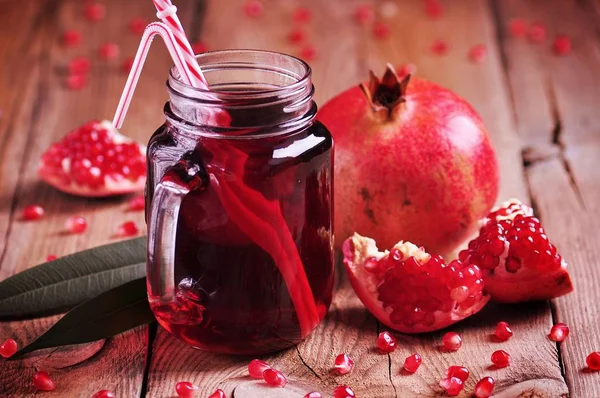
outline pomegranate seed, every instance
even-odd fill
[[[100,390],[93,395],[92,398],[115,398],[115,394],[112,392],[108,390]]]
[[[117,44],[113,43],[105,43],[100,47],[99,52],[100,55],[103,59],[107,60],[116,58],[119,54],[119,48]]]
[[[477,383],[474,390],[474,394],[476,398],[487,398],[491,396],[493,391],[495,383],[493,377],[484,377]]]
[[[600,352],[593,352],[587,356],[586,361],[587,367],[591,370],[597,371],[600,370]]]
[[[379,12],[382,17],[387,18],[391,18],[393,17],[397,14],[398,10],[398,6],[395,2],[391,1],[385,1],[380,5],[379,10]]]
[[[226,398],[226,395],[224,391],[220,389],[217,389],[216,391],[211,394],[208,398]]]
[[[97,3],[88,3],[84,9],[84,17],[90,21],[96,22],[102,20],[106,15],[106,8],[103,4]]]
[[[87,79],[85,75],[75,74],[71,74],[67,76],[66,85],[68,89],[73,90],[79,90],[83,88],[84,88],[87,83]]]
[[[91,67],[91,61],[86,57],[80,56],[82,57],[75,57],[68,63],[67,68],[69,74],[74,75],[78,75],[88,73]]]
[[[469,50],[469,57],[472,62],[477,63],[482,63],[485,58],[487,54],[487,49],[485,45],[483,44],[478,44],[474,46]]]
[[[441,5],[438,0],[426,0],[425,3],[425,11],[428,16],[432,19],[436,19],[441,17],[443,13],[443,9]]]
[[[47,256],[45,260],[47,262],[53,261],[57,259],[59,257],[55,256],[57,255],[51,254]]]
[[[188,381],[181,381],[177,383],[176,382],[175,390],[178,396],[180,397],[187,398],[191,398],[196,390],[198,390],[198,387],[192,383]]]
[[[334,398],[354,398],[355,394],[353,390],[348,386],[339,386],[334,389]]]
[[[301,49],[300,56],[302,58],[308,61],[313,60],[316,56],[316,49],[314,46],[310,45],[306,45]]]
[[[445,389],[447,396],[455,396],[459,395],[463,388],[464,382],[460,379],[456,377],[446,378],[440,381],[440,386]]]
[[[67,219],[65,224],[66,228],[70,233],[75,234],[80,234],[86,231],[87,227],[87,222],[83,217],[79,216],[72,216]]]
[[[26,221],[30,221],[37,220],[43,217],[45,212],[43,208],[41,206],[37,205],[29,205],[23,209],[22,215],[22,219]]]
[[[0,346],[0,356],[5,357],[3,358],[8,358],[15,354],[17,352],[18,346],[16,341],[12,339],[6,339]]]
[[[408,75],[412,75],[416,73],[416,66],[413,64],[410,63],[399,66],[397,69],[398,77],[402,78]]]
[[[351,372],[354,366],[354,361],[346,354],[339,354],[335,359],[335,364],[334,366],[337,372],[341,375],[347,374]]]
[[[33,384],[36,389],[42,391],[51,391],[56,388],[55,384],[47,372],[43,371],[39,371],[34,374],[33,379]]]
[[[558,323],[554,325],[553,325],[551,329],[549,336],[548,334],[549,339],[556,342],[560,342],[564,341],[569,334],[569,327],[564,323]]]
[[[438,39],[433,42],[430,47],[432,52],[437,55],[444,55],[447,53],[448,49],[448,44],[443,40]]]
[[[133,198],[129,201],[129,205],[128,206],[130,211],[140,211],[145,209],[145,197],[142,195]]]
[[[318,392],[312,392],[305,394],[303,398],[322,398],[322,394]]]
[[[491,354],[491,360],[494,365],[499,368],[503,368],[509,366],[510,362],[510,355],[506,352],[502,350],[498,350]]]
[[[538,23],[536,23],[531,25],[529,29],[529,37],[530,41],[537,43],[544,41],[546,38],[546,29],[543,24]]]
[[[506,341],[512,337],[513,333],[508,323],[503,321],[502,321],[497,324],[494,334],[498,340],[502,341]]]
[[[555,38],[553,45],[554,52],[558,55],[568,55],[571,51],[571,41],[569,37],[564,35],[560,35]]]
[[[289,33],[287,37],[290,42],[295,44],[300,43],[304,40],[305,36],[305,34],[303,30],[299,28],[293,30]]]
[[[354,14],[355,19],[358,23],[362,25],[366,25],[370,23],[374,20],[375,16],[374,10],[370,4],[362,4],[357,7]]]
[[[470,372],[469,371],[466,367],[453,365],[449,367],[446,372],[446,378],[451,378],[455,377],[459,379],[464,382],[465,381],[466,381],[469,376]]]
[[[248,370],[250,377],[257,378],[263,378],[263,374],[265,370],[270,369],[270,365],[265,362],[258,359],[253,359],[248,365]]]
[[[293,19],[294,21],[302,24],[310,22],[312,18],[312,12],[307,8],[303,7],[299,7],[294,10],[293,15]]]
[[[462,343],[462,339],[458,333],[452,332],[448,332],[443,336],[442,341],[443,347],[448,351],[456,351],[461,347]]]
[[[145,19],[141,17],[133,17],[129,23],[129,31],[137,35],[141,35],[144,31],[148,23],[149,22]]]
[[[390,29],[387,23],[379,21],[373,25],[373,27],[372,32],[374,37],[378,39],[386,39],[390,34]]]
[[[73,29],[69,29],[71,30],[67,30],[63,33],[62,40],[63,44],[67,47],[76,47],[81,44],[82,38],[82,36],[80,32]]]
[[[208,51],[208,47],[207,46],[204,42],[200,41],[195,41],[197,42],[192,43],[192,49],[195,55],[196,54],[200,54]]]
[[[254,0],[248,0],[244,3],[243,8],[244,12],[246,16],[255,18],[261,16],[263,12],[263,5],[260,1]]]
[[[132,221],[127,221],[122,224],[118,227],[117,235],[123,237],[130,236],[134,236],[138,234],[139,230],[136,224]]]
[[[406,358],[404,364],[404,368],[407,372],[411,373],[415,373],[418,369],[422,363],[422,359],[420,355],[416,353],[411,355]]]
[[[524,37],[527,31],[527,26],[525,21],[521,19],[515,18],[510,21],[509,25],[509,29],[511,36],[516,37]]]
[[[387,331],[379,333],[377,341],[378,348],[383,352],[389,353],[394,351],[397,347],[397,342],[396,338]]]
[[[122,71],[125,73],[129,73],[133,67],[134,59],[135,58],[129,57],[125,59],[122,64]]]
[[[285,376],[279,371],[275,369],[269,368],[264,371],[263,376],[264,381],[268,384],[272,386],[279,387],[283,387],[287,384],[287,380]]]

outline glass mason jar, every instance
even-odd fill
[[[249,50],[229,50],[202,54],[197,57],[211,88],[211,92],[187,86],[180,81],[176,70],[172,68],[167,84],[170,100],[164,107],[166,122],[151,137],[148,147],[148,178],[146,191],[148,235],[147,281],[149,302],[158,322],[168,331],[194,347],[220,353],[255,354],[276,351],[298,343],[323,319],[331,302],[333,283],[333,141],[327,129],[314,119],[317,108],[312,98],[314,90],[309,66],[299,59],[278,53]]]

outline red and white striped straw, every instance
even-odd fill
[[[152,0],[157,10],[157,17],[165,23],[169,27],[173,34],[184,58],[186,67],[184,71],[190,81],[190,85],[194,87],[208,89],[208,85],[194,54],[180,21],[176,13],[177,9],[171,2],[171,0]]]

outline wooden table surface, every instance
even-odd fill
[[[374,348],[381,326],[361,305],[341,272],[331,311],[318,329],[297,347],[263,358],[285,373],[291,379],[288,389],[272,389],[246,377],[247,358],[212,355],[189,348],[156,326],[143,327],[111,339],[74,350],[59,350],[47,357],[31,360],[0,362],[0,397],[34,395],[31,379],[36,367],[50,371],[58,389],[41,396],[86,397],[103,388],[115,391],[118,397],[173,397],[175,382],[188,379],[201,387],[197,397],[207,396],[218,387],[226,391],[228,397],[279,396],[301,397],[306,391],[318,390],[329,396],[336,385],[347,384],[361,397],[428,397],[442,394],[438,383],[448,365],[466,365],[472,373],[461,396],[471,396],[475,382],[487,374],[497,379],[497,397],[600,397],[600,373],[585,371],[586,354],[600,349],[600,237],[598,226],[600,210],[600,0],[442,0],[444,14],[436,21],[426,16],[422,0],[397,0],[397,13],[384,19],[392,26],[389,39],[375,40],[369,29],[353,23],[352,12],[362,1],[346,0],[265,1],[265,15],[253,20],[242,15],[242,0],[220,1],[178,0],[179,13],[191,39],[205,41],[209,48],[259,48],[297,54],[300,48],[286,41],[294,8],[303,3],[313,11],[313,20],[307,25],[308,41],[316,46],[317,56],[312,62],[318,104],[365,78],[370,68],[381,73],[385,64],[415,63],[418,75],[451,88],[470,101],[483,117],[498,153],[501,171],[500,200],[515,196],[532,203],[551,237],[569,264],[576,292],[555,301],[514,306],[489,305],[483,312],[450,328],[463,335],[463,347],[456,353],[440,353],[437,348],[443,332],[414,336],[398,335],[400,348],[389,355],[378,354]],[[35,172],[42,151],[69,130],[92,118],[111,118],[126,78],[120,63],[137,48],[138,38],[126,29],[133,15],[152,19],[154,11],[150,0],[106,0],[108,18],[93,25],[82,18],[83,0],[0,0],[0,280],[41,262],[50,254],[63,255],[114,241],[115,226],[128,219],[143,224],[143,214],[126,212],[127,198],[94,201],[65,195],[39,181]],[[171,61],[162,45],[154,46],[122,132],[144,142],[162,121],[162,107],[166,98],[164,84]],[[0,340],[13,336],[23,345],[52,324],[56,317],[0,323]],[[79,92],[65,89],[66,63],[77,55],[88,55],[93,61],[89,84]],[[538,44],[509,35],[509,23],[514,17],[545,24],[549,38]],[[83,235],[63,235],[65,217],[77,213],[86,216],[90,229]],[[336,354],[346,352],[357,362],[353,373],[335,377],[330,371]],[[506,343],[493,343],[489,336],[500,319],[510,322],[516,335]],[[545,337],[553,323],[561,321],[571,326],[571,337],[558,346]],[[99,45],[107,40],[120,43],[121,54],[117,61],[103,62],[96,56]],[[502,348],[512,354],[513,365],[496,371],[488,368],[491,351]],[[24,206],[34,203],[43,204],[47,214],[40,222],[23,222],[18,217]],[[552,40],[558,33],[571,36],[574,51],[563,58],[552,53]],[[73,28],[83,32],[83,46],[67,50],[59,40],[64,30]],[[414,376],[399,372],[405,357],[419,351],[425,362]],[[477,43],[485,44],[488,55],[480,65],[469,61],[468,50]],[[446,39],[449,49],[445,56],[434,55],[429,48],[435,39]],[[377,10],[390,10],[389,2],[373,2]]]

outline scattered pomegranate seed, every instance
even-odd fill
[[[264,371],[263,376],[264,381],[268,384],[272,386],[279,387],[283,387],[287,384],[287,380],[285,376],[279,371],[275,369],[269,368]]]
[[[404,368],[407,372],[411,373],[415,373],[418,369],[422,363],[422,359],[420,355],[416,353],[411,355],[406,358],[404,364]]]
[[[115,398],[115,394],[112,392],[108,390],[100,390],[93,395],[92,398]]]
[[[22,214],[22,219],[28,221],[38,220],[39,219],[43,217],[45,212],[43,208],[41,206],[37,205],[29,205],[24,208]]]
[[[55,384],[47,372],[43,371],[39,371],[34,374],[33,379],[33,384],[36,389],[42,391],[51,391],[56,388]]]
[[[558,323],[554,325],[553,325],[550,332],[548,336],[550,340],[557,342],[561,342],[564,341],[569,334],[569,327],[564,323]]]
[[[290,42],[295,44],[299,43],[303,41],[305,37],[305,34],[303,30],[299,28],[295,28],[297,29],[294,29],[289,33],[287,37]]]
[[[67,69],[69,74],[74,75],[79,75],[83,74],[88,73],[91,67],[91,62],[87,57],[81,56],[73,58],[68,64]]]
[[[451,378],[455,377],[459,379],[464,382],[465,381],[466,381],[469,376],[470,372],[469,371],[466,367],[453,365],[449,367],[446,372],[446,378]]]
[[[46,257],[46,262],[48,262],[56,260],[58,257],[55,255],[51,254]]]
[[[144,18],[140,17],[133,17],[129,23],[129,31],[137,35],[141,35],[144,31],[147,25],[148,25],[148,21]]]
[[[398,67],[397,69],[397,73],[400,78],[402,78],[410,74],[412,75],[416,73],[416,67],[414,64],[408,63],[409,64],[404,64]]]
[[[375,16],[374,10],[370,4],[360,4],[356,9],[354,15],[355,19],[358,23],[362,25],[366,25],[370,23],[374,20]]]
[[[530,41],[538,43],[544,41],[546,38],[546,28],[540,23],[536,23],[531,25],[529,29],[529,37]]]
[[[129,57],[125,59],[122,64],[122,71],[125,73],[129,73],[133,67],[134,59],[135,58]]]
[[[139,230],[136,224],[132,221],[126,221],[118,227],[117,235],[122,237],[133,236],[137,235],[139,232]]]
[[[82,39],[82,35],[79,31],[72,29],[68,29],[70,30],[66,30],[63,34],[62,39],[63,44],[67,47],[76,47],[81,44]]]
[[[442,341],[443,347],[448,351],[456,351],[461,347],[462,343],[462,339],[458,333],[452,332],[448,332],[443,336]]]
[[[511,36],[516,37],[524,37],[527,31],[527,25],[525,21],[521,19],[515,18],[510,21],[509,25],[509,29]]]
[[[175,389],[176,392],[179,397],[187,398],[191,398],[196,390],[198,390],[198,386],[197,386],[192,383],[188,381],[181,381],[176,384]]]
[[[119,54],[119,48],[117,44],[115,43],[105,43],[100,47],[99,52],[99,53],[102,58],[107,60],[116,58]]]
[[[270,365],[265,362],[258,359],[253,359],[248,365],[248,371],[250,376],[254,378],[258,378],[262,379],[264,371],[271,368]]]
[[[390,29],[387,23],[380,21],[374,23],[372,30],[373,36],[378,39],[386,39],[390,34]]]
[[[430,47],[432,52],[437,55],[445,55],[448,51],[448,43],[443,40],[438,39],[433,42]]]
[[[587,356],[586,361],[587,367],[591,370],[597,371],[600,370],[600,352],[593,352]]]
[[[0,346],[0,356],[5,357],[3,358],[8,358],[15,354],[17,352],[18,346],[16,341],[12,339],[6,339]]]
[[[570,38],[568,36],[562,35],[558,35],[555,39],[553,46],[554,52],[558,55],[568,55],[571,51],[572,47]]]
[[[138,211],[145,210],[145,197],[142,195],[140,195],[135,197],[130,200],[128,206],[129,210],[134,211]]]
[[[443,13],[443,9],[441,5],[438,0],[426,0],[425,3],[425,11],[428,16],[432,19],[436,19],[441,17]]]
[[[397,14],[398,10],[398,6],[395,2],[391,1],[387,0],[389,1],[384,1],[379,7],[379,12],[382,17],[387,18],[391,18],[395,16]]]
[[[464,382],[460,379],[456,377],[450,378],[445,378],[440,381],[440,386],[445,389],[447,396],[455,396],[459,395],[463,388]]]
[[[66,228],[70,233],[75,234],[80,234],[86,231],[87,227],[87,222],[84,217],[78,216],[72,216],[67,219],[65,224]]]
[[[354,361],[346,354],[339,354],[335,359],[335,364],[334,366],[337,372],[341,375],[347,374],[351,372],[354,366]]]
[[[474,394],[476,398],[487,398],[491,396],[493,391],[495,383],[493,377],[485,377],[479,380],[474,389]]]
[[[211,394],[208,398],[226,398],[226,395],[224,391],[220,389],[217,389],[216,391]]]
[[[263,5],[260,1],[256,0],[248,0],[244,3],[243,8],[243,10],[246,16],[255,18],[261,16],[263,12]]]
[[[69,74],[67,77],[66,83],[66,87],[71,90],[79,90],[83,88],[84,88],[87,83],[87,79],[86,75],[76,74]]]
[[[200,54],[208,51],[208,48],[206,44],[202,41],[197,41],[193,43],[192,44],[192,49],[195,55],[196,54]]]
[[[308,44],[304,46],[303,47],[300,52],[300,57],[305,60],[309,61],[313,60],[316,56],[317,52],[315,47],[309,44]]]
[[[501,341],[506,341],[511,338],[513,334],[512,330],[507,322],[502,321],[497,324],[494,334],[497,339]]]
[[[298,7],[294,10],[293,15],[293,17],[292,17],[294,21],[302,24],[310,22],[312,18],[312,14],[311,10],[305,7]]]
[[[322,398],[322,394],[318,392],[312,392],[305,394],[303,398]]]
[[[339,386],[334,389],[334,398],[354,398],[355,394],[353,390],[348,386]]]
[[[494,365],[499,368],[503,368],[509,366],[510,362],[510,355],[506,352],[502,350],[498,350],[491,354],[491,360]]]
[[[379,349],[383,352],[389,353],[394,351],[397,347],[397,342],[396,338],[387,331],[385,331],[378,334],[377,343]]]
[[[91,21],[96,22],[101,20],[105,18],[106,14],[106,8],[103,4],[97,3],[88,3],[84,9],[84,14],[85,18]]]
[[[472,47],[469,51],[469,57],[472,62],[477,63],[481,63],[485,58],[487,54],[487,47],[483,44],[477,44]]]

